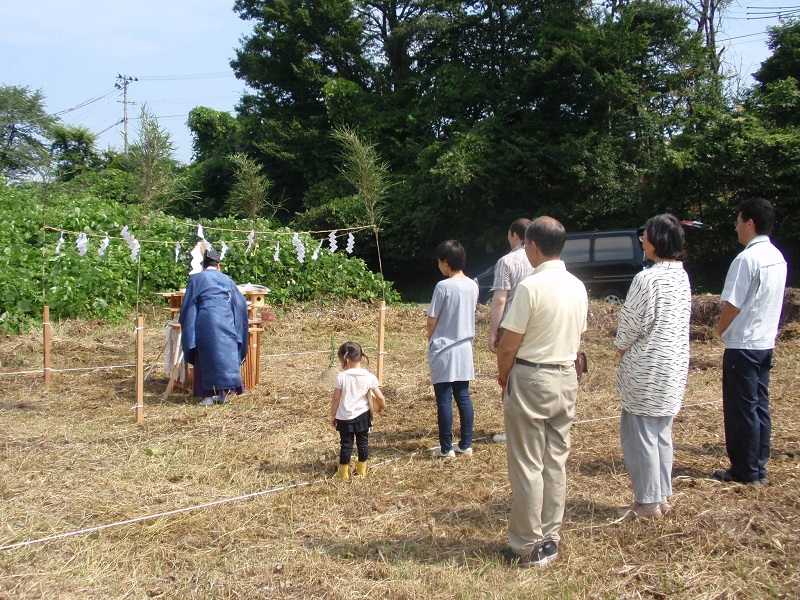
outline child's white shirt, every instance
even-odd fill
[[[351,368],[339,373],[336,379],[335,388],[342,390],[336,416],[336,420],[349,420],[357,417],[369,410],[369,404],[367,398],[367,393],[370,389],[380,387],[377,377],[365,369],[361,368]]]

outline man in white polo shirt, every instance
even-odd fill
[[[721,481],[757,484],[768,482],[766,464],[770,456],[771,420],[768,391],[773,352],[784,296],[787,268],[784,256],[771,242],[769,237],[774,221],[774,209],[766,199],[754,198],[742,202],[735,226],[739,242],[746,247],[734,260],[729,269],[721,297],[723,307],[716,329],[725,344],[723,360],[723,407],[727,453],[730,460],[730,469],[714,471],[713,477]]]
[[[525,251],[535,272],[518,285],[512,306],[502,324],[504,331],[497,352],[498,382],[504,389],[504,417],[507,440],[507,464],[512,493],[512,506],[508,524],[508,533],[511,549],[518,558],[516,564],[523,567],[544,566],[557,558],[566,496],[566,463],[570,442],[569,434],[573,421],[578,385],[574,364],[582,332],[586,330],[588,299],[583,283],[567,271],[560,257],[566,238],[564,227],[552,217],[538,217],[528,228],[525,235]]]

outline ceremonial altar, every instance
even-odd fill
[[[192,366],[184,361],[181,346],[181,328],[178,318],[185,294],[185,290],[174,292],[160,292],[155,295],[167,298],[170,305],[163,308],[171,314],[166,328],[164,353],[165,359],[165,370],[169,376],[169,384],[164,396],[168,396],[174,386],[191,392],[193,383]],[[241,367],[241,376],[245,389],[251,389],[258,385],[260,372],[260,343],[263,321],[261,311],[265,305],[265,294],[270,290],[263,286],[249,283],[237,286],[248,301],[249,344],[246,357]]]

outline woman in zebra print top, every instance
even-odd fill
[[[642,241],[646,256],[655,263],[635,276],[620,314],[615,346],[621,357],[617,378],[617,390],[621,398],[621,446],[636,500],[632,505],[618,510],[621,517],[644,517],[657,519],[670,509],[668,498],[672,495],[671,476],[673,458],[672,423],[680,408],[687,380],[689,357],[689,324],[691,309],[691,292],[688,277],[681,262],[684,238],[681,223],[669,213],[648,219]]]

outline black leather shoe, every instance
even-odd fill
[[[718,470],[713,473],[712,477],[717,480],[727,483],[739,483],[744,484],[759,485],[762,483],[760,480],[750,481],[743,480],[736,478],[730,474],[730,470]]]

